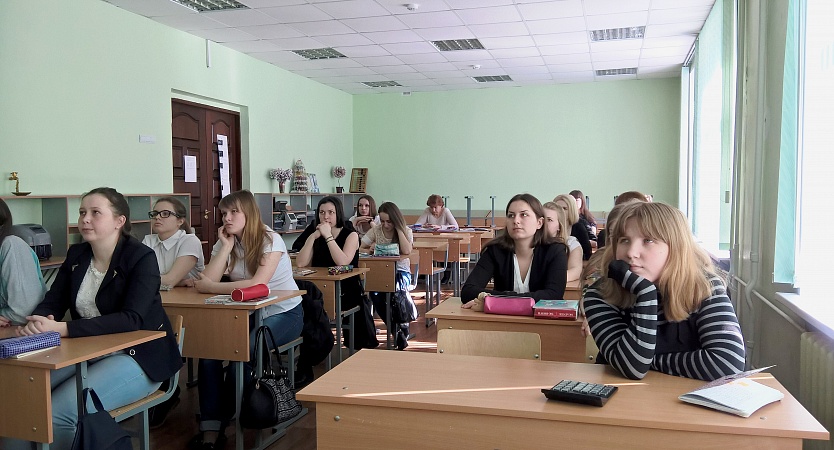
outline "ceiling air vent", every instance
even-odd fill
[[[643,39],[645,32],[645,26],[640,26],[636,27],[631,27],[594,30],[590,31],[590,37],[591,41],[607,41],[614,40],[637,39]]]
[[[249,9],[248,7],[234,0],[172,0],[175,2],[199,12],[216,11],[224,11],[242,9]]]
[[[448,40],[432,41],[432,43],[439,51],[454,51],[465,50],[484,49],[483,44],[477,39],[460,39],[456,40]]]
[[[346,56],[332,48],[323,48],[319,49],[293,50],[292,52],[296,54],[309,60],[331,59],[340,58],[345,58]]]
[[[487,82],[493,82],[512,81],[509,75],[497,75],[495,76],[479,76],[473,77],[476,81],[480,83]]]
[[[362,82],[362,84],[372,88],[392,87],[403,86],[395,81],[370,81],[368,82]]]
[[[595,70],[597,76],[605,76],[628,75],[632,75],[637,73],[637,68],[620,68],[616,69]]]

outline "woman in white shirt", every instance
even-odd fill
[[[580,278],[583,267],[583,252],[580,244],[576,237],[570,235],[571,228],[568,223],[567,212],[563,209],[553,202],[548,202],[543,205],[545,216],[545,223],[548,234],[557,241],[567,245],[569,250],[567,276],[567,282],[574,281]]]
[[[377,214],[377,209],[375,201],[371,195],[363,195],[357,200],[356,213],[348,219],[353,225],[356,232],[361,240],[366,233],[374,226],[380,224],[380,218]]]
[[[444,226],[458,228],[458,224],[451,211],[447,209],[441,196],[437,194],[432,194],[427,201],[427,207],[417,221],[415,225],[420,225],[427,228],[438,228]]]
[[[198,279],[198,274],[204,270],[204,256],[199,238],[192,234],[188,219],[186,207],[177,199],[173,197],[164,197],[157,200],[154,205],[153,210],[148,213],[154,234],[146,235],[142,242],[153,250],[156,255],[161,276],[161,285],[169,287],[183,285],[186,279]]]

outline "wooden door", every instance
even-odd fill
[[[206,260],[210,259],[210,251],[217,239],[217,231],[222,222],[217,206],[222,196],[218,147],[218,135],[226,136],[228,141],[230,172],[230,192],[241,189],[239,114],[234,112],[178,100],[172,100],[172,155],[174,192],[187,192],[191,194],[191,204],[190,219],[196,235],[201,239]],[[196,182],[185,182],[184,156],[195,156],[197,161]]]

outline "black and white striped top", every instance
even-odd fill
[[[654,285],[641,278],[645,285],[641,285],[633,308],[622,310],[605,302],[602,298],[598,283],[588,289],[584,298],[584,310],[602,359],[630,379],[642,379],[650,369],[673,375],[710,381],[723,376],[743,371],[745,366],[745,350],[739,323],[722,281],[716,277],[710,279],[712,286],[712,293],[688,319],[681,322],[669,322],[665,320],[662,309],[658,307],[658,292]]]

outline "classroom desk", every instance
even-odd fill
[[[434,283],[434,262],[433,255],[435,251],[441,251],[446,252],[448,248],[448,242],[444,241],[430,240],[424,241],[416,241],[412,244],[413,248],[418,250],[420,258],[418,275],[426,275],[426,300],[425,304],[426,308],[425,312],[428,313],[429,309],[433,306],[436,301],[438,304],[442,296],[439,277],[437,280],[436,300],[435,298]],[[426,317],[426,327],[430,326],[430,320]]]
[[[365,292],[378,292],[385,293],[386,303],[386,349],[392,349],[392,324],[390,303],[391,293],[396,292],[396,265],[398,261],[409,258],[409,255],[402,255],[398,256],[360,256],[359,265],[360,268],[367,268],[369,271],[366,276],[365,281]]]
[[[542,360],[549,361],[584,362],[588,360],[586,354],[586,338],[581,335],[582,320],[559,320],[537,319],[533,317],[492,314],[488,314],[461,308],[460,298],[452,297],[442,302],[428,313],[426,317],[436,319],[438,329],[454,329],[530,332],[540,334],[542,345]]]
[[[442,232],[416,231],[413,233],[415,242],[419,240],[423,241],[430,240],[444,240],[448,241],[448,262],[452,263],[452,269],[453,291],[455,296],[459,296],[461,287],[460,276],[460,263],[461,245],[470,243],[470,235],[466,233],[462,233],[454,231]]]
[[[53,432],[50,379],[51,371],[76,364],[76,383],[78,387],[79,412],[82,408],[81,393],[87,386],[87,361],[97,357],[166,336],[164,331],[140,331],[74,338],[62,338],[60,346],[19,359],[0,359],[0,379],[0,396],[4,405],[0,410],[0,436],[21,439],[36,442],[39,449],[46,449],[53,440]],[[24,405],[14,409],[11,405]]]
[[[342,362],[341,341],[343,323],[341,299],[341,281],[352,277],[364,275],[371,269],[360,267],[356,267],[350,272],[334,275],[328,274],[328,268],[324,267],[305,267],[302,269],[307,269],[314,270],[314,273],[306,275],[294,275],[294,279],[299,280],[304,280],[312,282],[322,291],[324,303],[324,308],[330,318],[334,319],[336,324],[336,335],[337,363]],[[351,323],[353,327],[358,319],[353,318]],[[352,346],[349,351],[353,353]]]
[[[243,431],[239,421],[241,402],[243,391],[243,363],[249,361],[249,316],[250,312],[256,315],[256,323],[260,326],[263,321],[261,314],[264,307],[302,295],[307,291],[300,290],[271,290],[269,295],[277,297],[262,303],[236,302],[232,304],[205,304],[205,299],[214,295],[199,292],[196,288],[176,287],[169,291],[161,291],[163,307],[169,315],[183,315],[183,326],[186,330],[182,353],[183,357],[223,360],[227,360],[234,364],[236,401],[235,429],[237,450],[243,450]]]
[[[567,282],[565,290],[563,297],[564,300],[580,300],[582,291],[580,280],[576,280]]]
[[[748,419],[680,402],[677,397],[705,383],[650,371],[643,380],[634,381],[623,378],[609,366],[601,365],[426,353],[360,351],[357,355],[297,393],[298,400],[316,402],[317,448],[322,449],[386,449],[402,447],[404,435],[419,440],[421,447],[437,449],[484,448],[530,449],[553,448],[609,449],[614,448],[691,448],[802,449],[802,439],[828,439],[829,434],[778,381],[768,374],[756,374],[753,379],[784,392],[784,399],[764,407]],[[602,408],[547,400],[539,389],[551,387],[563,379],[618,385],[619,389]]]

